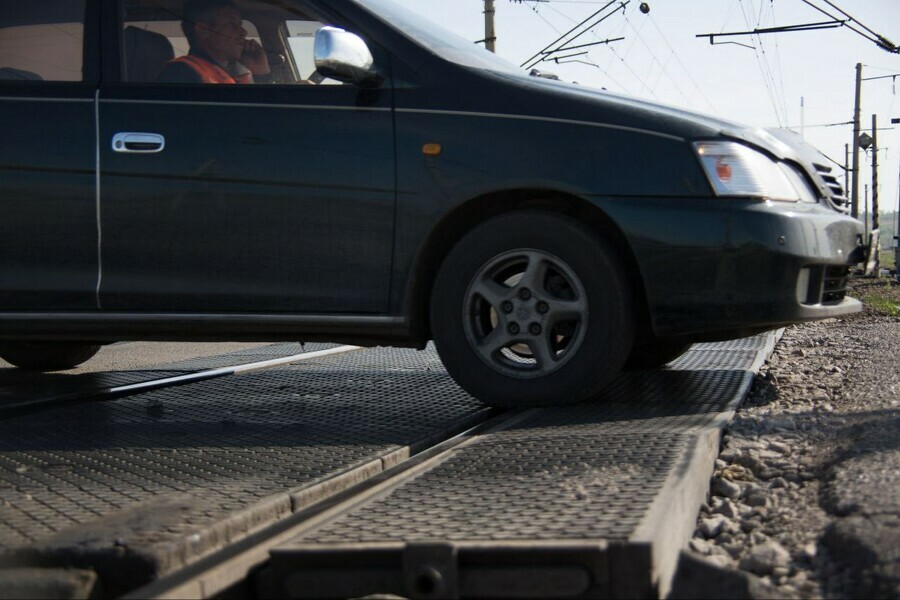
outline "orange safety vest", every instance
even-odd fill
[[[230,75],[223,69],[217,65],[198,57],[191,55],[186,55],[168,62],[173,63],[180,62],[186,64],[199,74],[202,83],[209,84],[221,84],[252,83],[252,73],[247,73],[235,78]]]

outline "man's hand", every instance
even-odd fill
[[[271,71],[266,53],[260,44],[254,40],[249,39],[244,41],[244,49],[240,61],[254,76],[264,75],[268,75]]]

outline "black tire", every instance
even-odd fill
[[[22,369],[38,371],[54,371],[70,369],[81,364],[94,356],[102,346],[81,343],[63,342],[0,342],[0,358]]]
[[[679,341],[663,340],[659,340],[653,343],[647,344],[635,345],[625,364],[625,369],[648,369],[662,366],[676,359],[688,351],[692,344]]]
[[[487,405],[502,407],[523,407],[571,404],[594,397],[618,373],[630,352],[634,334],[631,286],[614,251],[588,228],[567,216],[541,211],[522,211],[492,218],[465,235],[452,249],[441,266],[434,285],[431,300],[431,329],[439,354],[450,375],[466,390]]]

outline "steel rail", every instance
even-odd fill
[[[285,357],[210,369],[187,374],[143,381],[130,384],[77,391],[12,403],[0,407],[0,420],[20,416],[66,404],[94,401],[105,401],[163,388],[179,386],[231,375],[239,375],[292,363],[362,349],[358,346],[343,345],[334,348],[297,354]]]
[[[490,408],[485,421],[441,441],[437,441],[398,464],[284,518],[181,569],[154,581],[123,596],[123,600],[148,599],[215,598],[246,584],[248,576],[267,562],[271,549],[340,512],[365,501],[373,496],[400,485],[412,474],[429,468],[446,454],[476,439],[478,435],[508,426],[533,414],[538,409],[522,409],[507,411]],[[330,483],[326,480],[315,487],[325,487]]]

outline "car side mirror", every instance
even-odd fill
[[[378,85],[383,79],[374,68],[374,59],[365,42],[357,35],[332,26],[321,27],[316,33],[314,48],[314,58],[317,71],[323,76],[343,82],[366,86]]]

